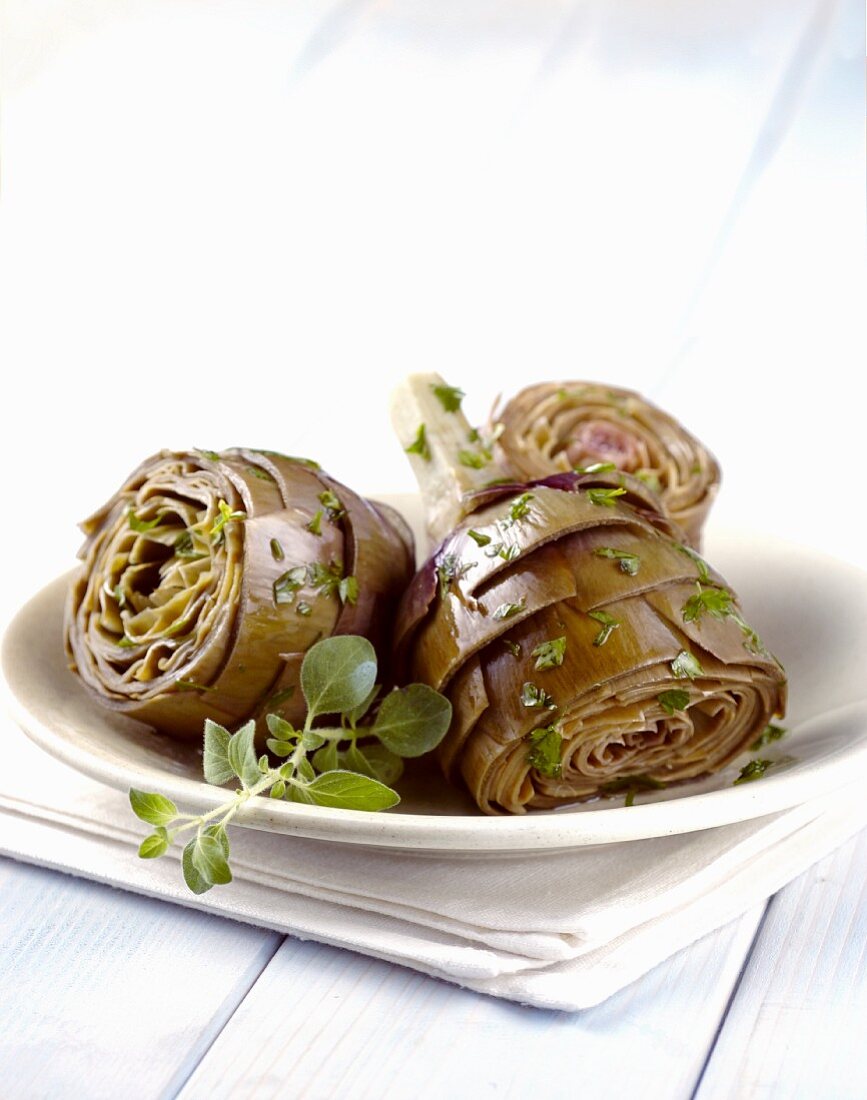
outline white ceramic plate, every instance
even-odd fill
[[[764,640],[784,663],[791,683],[787,738],[761,751],[763,757],[778,761],[759,782],[731,786],[748,754],[716,776],[671,790],[639,795],[633,807],[615,799],[511,817],[485,818],[461,791],[446,786],[432,763],[416,762],[400,782],[401,806],[388,813],[374,814],[255,799],[234,819],[237,824],[270,831],[367,846],[453,852],[518,852],[537,849],[559,849],[693,831],[757,817],[790,807],[867,776],[867,573],[814,552],[762,535],[710,533],[706,554],[734,587]],[[82,772],[115,787],[157,790],[169,796],[185,811],[206,812],[225,801],[225,792],[202,782],[200,751],[96,705],[67,668],[61,640],[62,609],[67,580],[59,577],[28,602],[11,624],[4,640],[2,659],[10,708],[18,724],[48,752]],[[418,527],[418,508],[412,498],[393,498],[392,502]]]

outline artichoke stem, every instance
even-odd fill
[[[506,477],[507,473],[492,455],[490,442],[473,429],[461,409],[448,410],[437,392],[448,388],[442,377],[434,372],[409,375],[392,393],[391,408],[392,425],[413,469],[425,509],[428,533],[433,544],[439,543],[471,511],[466,502],[466,496]]]

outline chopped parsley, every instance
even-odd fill
[[[599,786],[600,793],[611,795],[625,793],[626,797],[624,805],[628,807],[633,805],[636,794],[650,790],[662,790],[666,788],[666,784],[647,775],[641,774],[637,775],[619,777]]]
[[[682,610],[682,615],[685,622],[699,622],[705,613],[716,619],[722,620],[732,613],[733,598],[729,591],[715,586],[702,587],[701,583],[697,581],[697,592],[684,603]]]
[[[686,556],[690,558],[697,567],[699,576],[698,579],[701,584],[706,584],[710,581],[709,567],[706,561],[696,552],[691,548],[680,543],[676,544],[678,550]]]
[[[130,529],[137,533],[145,533],[151,531],[160,524],[162,516],[158,514],[153,520],[143,520],[138,517],[133,507],[131,505],[127,511],[127,518]]]
[[[308,523],[305,525],[307,530],[315,536],[321,537],[321,524],[324,513],[324,509],[319,509]]]
[[[285,555],[281,543],[276,538],[272,538],[269,544],[272,557],[275,561],[284,561]]]
[[[492,459],[479,451],[471,451],[463,449],[458,452],[458,461],[464,466],[475,469],[483,469]]]
[[[461,580],[476,564],[476,562],[462,563],[458,554],[446,554],[439,562],[436,568],[436,572],[439,580],[439,596],[444,598],[453,582]]]
[[[415,439],[411,444],[405,448],[405,453],[410,454],[416,454],[426,461],[431,461],[431,452],[426,437],[426,429],[423,422],[419,427]]]
[[[672,661],[670,667],[675,677],[681,679],[688,678],[691,680],[703,674],[703,669],[697,658],[686,650],[681,650]]]
[[[247,466],[247,471],[258,479],[269,482],[274,483],[275,481],[274,477],[266,470],[260,467],[254,466]]]
[[[574,472],[580,474],[593,474],[605,472],[614,472],[617,468],[613,462],[596,462],[583,467],[574,467]]]
[[[762,747],[773,742],[780,740],[787,732],[785,728],[774,724],[768,724],[765,728],[762,733],[750,746],[750,751],[756,751]]]
[[[639,570],[640,564],[640,559],[637,555],[610,547],[597,547],[593,552],[595,556],[602,558],[611,559],[617,561],[622,572],[632,576],[636,575]]]
[[[359,591],[357,578],[352,574],[341,579],[338,586],[338,595],[342,603],[356,604]]]
[[[502,639],[503,643],[510,653],[516,658],[520,657],[522,651],[520,643],[504,638]]]
[[[526,609],[526,600],[523,596],[518,603],[504,603],[499,605],[493,613],[493,619],[500,621],[505,620]]]
[[[296,607],[296,613],[301,616],[306,617],[311,616],[313,608],[310,604],[304,601],[299,601]]]
[[[557,705],[554,701],[552,696],[543,689],[531,682],[525,682],[522,687],[520,698],[524,707],[529,708],[542,708],[552,710],[557,710]]]
[[[318,499],[325,509],[329,520],[336,523],[345,513],[342,503],[332,490],[328,489],[319,494]]]
[[[772,766],[773,762],[769,760],[756,758],[747,763],[741,770],[738,776],[734,781],[733,785],[737,785],[762,778],[768,768]]]
[[[532,650],[531,656],[538,658],[534,666],[536,670],[544,670],[556,667],[562,666],[565,656],[567,641],[566,637],[562,636],[542,643]]]
[[[297,591],[305,585],[307,578],[307,568],[303,566],[297,566],[281,574],[273,583],[272,587],[274,603],[277,605],[294,603]]]
[[[602,488],[591,488],[586,490],[587,495],[591,502],[595,505],[607,507],[614,507],[617,498],[625,494],[627,489],[621,487],[608,489]]]
[[[588,616],[597,622],[601,624],[602,628],[593,640],[593,645],[599,647],[605,644],[615,629],[620,627],[620,622],[606,612],[601,610],[588,612]]]
[[[660,693],[657,698],[664,711],[669,715],[673,715],[677,711],[685,711],[690,701],[690,696],[687,691],[678,689],[672,689]]]
[[[530,501],[533,500],[533,494],[529,492],[524,492],[513,501],[509,508],[508,519],[505,523],[510,526],[518,522],[530,513]]]
[[[530,765],[543,775],[552,778],[558,778],[561,774],[562,737],[554,725],[533,730],[526,739],[530,742],[530,748],[527,759]]]
[[[431,389],[442,405],[444,410],[451,413],[457,412],[460,408],[462,399],[464,398],[465,394],[461,389],[443,384],[442,385],[432,384]]]
[[[479,547],[483,547],[487,545],[491,542],[491,537],[470,528],[467,532],[467,534]]]
[[[225,539],[225,527],[230,522],[246,520],[247,514],[242,511],[233,511],[225,500],[221,499],[218,502],[219,515],[212,526],[209,533],[212,540],[217,545]]]

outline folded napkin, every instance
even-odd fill
[[[234,883],[197,897],[185,890],[176,849],[161,860],[139,860],[135,849],[148,828],[133,817],[125,793],[103,786],[51,758],[7,722],[3,731],[4,766],[0,782],[0,853],[277,931],[370,954],[488,994],[548,1008],[575,1010],[597,1004],[672,954],[760,902],[867,824],[863,795],[853,789],[764,818],[695,833],[551,853],[463,856],[364,849],[237,828],[232,829]]]

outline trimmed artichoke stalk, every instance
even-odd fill
[[[71,666],[99,702],[181,738],[201,736],[205,717],[230,727],[267,711],[297,723],[305,710],[299,680],[302,657],[317,640],[335,634],[362,634],[383,650],[391,613],[412,572],[412,539],[402,521],[333,480],[314,463],[269,452],[235,449],[219,453],[206,451],[162,452],[144,461],[106,505],[82,525],[86,538],[80,554],[82,564],[71,586],[66,608],[65,639]]]
[[[468,490],[468,475],[460,470],[457,484],[447,484],[455,442],[467,425],[427,402],[422,392],[429,457],[413,464],[439,532],[444,516],[464,514],[416,575],[400,603],[394,636],[398,678],[424,681],[450,698],[455,719],[437,754],[447,776],[464,782],[482,811],[516,813],[599,797],[667,786],[718,771],[750,746],[785,705],[786,685],[782,668],[744,619],[735,594],[722,577],[686,544],[682,530],[668,518],[658,495],[639,479],[608,467],[589,472],[565,472],[534,481]]]
[[[418,373],[408,377],[392,392],[391,411],[393,428],[408,457],[417,480],[425,511],[428,532],[433,543],[440,541],[467,513],[468,496],[499,480],[508,480],[507,474],[492,455],[493,431],[487,438],[472,427],[459,407],[451,411],[445,408],[436,391],[448,388],[441,376],[435,373]]]
[[[491,416],[502,426],[495,450],[500,463],[522,481],[597,463],[613,463],[615,467],[639,478],[658,494],[671,517],[684,528],[689,543],[698,549],[704,522],[718,490],[721,469],[712,454],[675,419],[634,391],[595,383],[579,382],[555,382],[536,384],[523,390]]]

